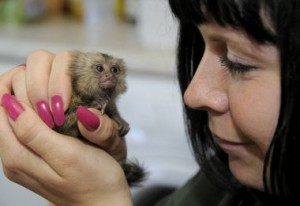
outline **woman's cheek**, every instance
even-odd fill
[[[266,152],[272,139],[274,135],[278,120],[279,112],[279,95],[275,92],[268,92],[263,89],[254,88],[250,90],[244,90],[241,92],[235,92],[235,95],[233,95],[230,107],[231,109],[232,117],[239,131],[249,140],[255,143],[261,150],[264,154]]]

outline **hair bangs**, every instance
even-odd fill
[[[227,1],[221,0],[169,0],[172,11],[182,24],[189,24],[198,25],[203,24],[209,21],[216,21],[220,25],[224,27],[228,26],[240,30],[244,30],[251,37],[258,42],[274,42],[274,35],[271,28],[267,25],[273,24],[269,22],[266,24],[268,20],[267,16],[260,14],[267,14],[265,6],[261,0],[225,0]]]
[[[192,24],[200,24],[205,21],[205,17],[202,11],[199,10],[199,9],[201,5],[201,1],[195,0],[186,0],[188,1],[182,0],[169,0],[170,7],[173,13],[178,19],[181,23]]]

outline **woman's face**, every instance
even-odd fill
[[[205,51],[202,59],[193,78],[185,92],[184,99],[186,104],[192,108],[207,111],[209,128],[213,134],[214,139],[223,151],[229,155],[229,167],[235,177],[243,184],[263,191],[263,161],[274,134],[278,119],[280,106],[280,69],[278,49],[274,46],[269,44],[259,44],[251,40],[245,33],[226,27],[221,27],[215,23],[209,23],[198,27],[205,41]]]

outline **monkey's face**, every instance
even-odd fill
[[[96,53],[89,53],[84,56],[84,59],[82,56],[77,59],[77,66],[80,66],[76,70],[76,75],[75,77],[76,81],[75,86],[76,84],[77,89],[80,93],[85,95],[92,96],[99,94],[99,92],[106,92],[118,94],[123,92],[126,90],[125,79],[125,69],[124,62],[120,59],[114,58],[108,55]],[[84,61],[78,61],[80,58]]]
[[[119,80],[121,73],[121,69],[119,65],[118,64],[100,63],[96,65],[93,65],[98,81],[98,83],[99,87],[103,89],[114,90]]]

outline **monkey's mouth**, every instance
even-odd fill
[[[113,80],[115,79],[109,78],[105,79],[103,82],[102,80],[101,86],[102,88],[107,89],[114,88],[116,84],[117,83]]]

